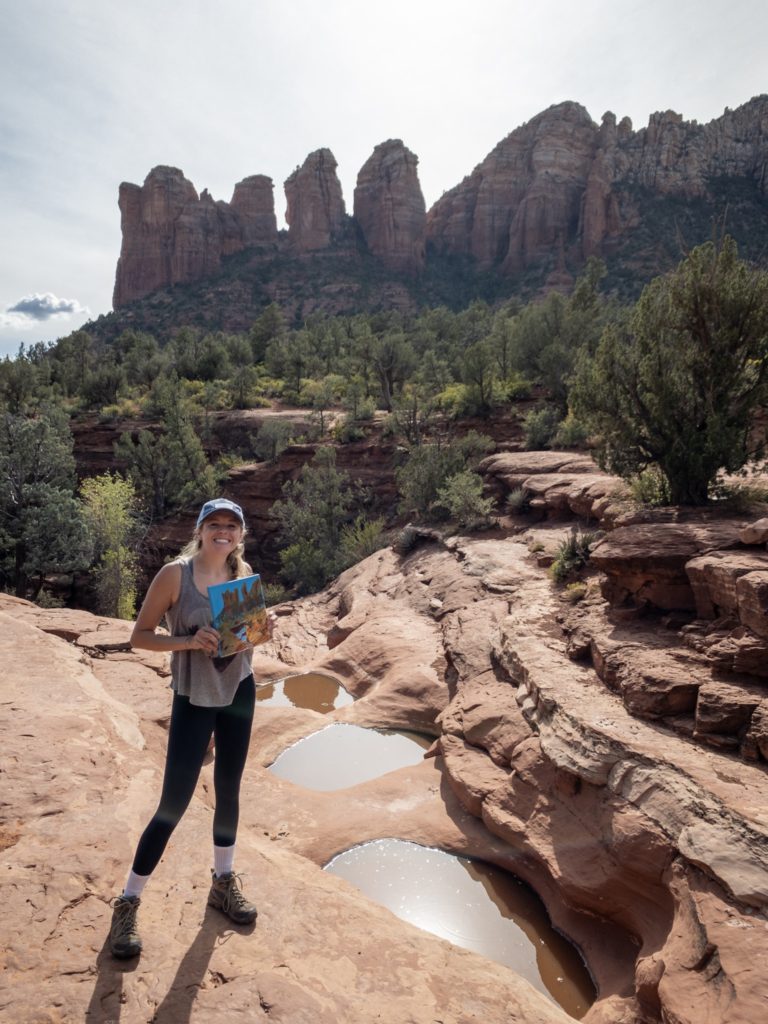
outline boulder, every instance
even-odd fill
[[[699,516],[688,521],[639,523],[616,528],[591,550],[590,557],[592,564],[606,575],[602,593],[612,605],[649,606],[669,611],[677,609],[694,611],[696,600],[687,568],[693,558],[706,551],[733,547],[738,544],[738,535],[744,521]]]

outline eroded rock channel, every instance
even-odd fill
[[[321,712],[289,704],[258,708],[245,789],[239,860],[261,909],[253,936],[225,928],[205,910],[212,771],[206,767],[199,793],[142,903],[145,954],[134,972],[118,971],[103,951],[110,897],[117,888],[159,781],[168,703],[162,660],[128,653],[126,625],[0,597],[2,654],[7,674],[0,711],[5,740],[1,766],[14,785],[5,788],[2,939],[6,954],[2,1012],[10,1020],[228,1021],[236,1011],[256,1020],[371,1021],[565,1022],[565,1013],[510,969],[418,930],[320,869],[335,857],[364,844],[390,838],[484,861],[516,876],[540,894],[552,924],[582,952],[595,982],[597,999],[582,1019],[592,1024],[758,1024],[768,1003],[765,943],[768,932],[768,798],[763,617],[765,542],[750,539],[745,522],[627,522],[613,496],[614,482],[572,457],[550,453],[539,463],[511,454],[488,460],[486,476],[499,491],[522,485],[543,537],[588,516],[608,532],[587,597],[574,609],[559,599],[525,521],[473,537],[416,536],[409,551],[383,550],[341,576],[325,593],[280,608],[275,641],[253,659],[263,682],[314,671],[338,680],[356,701]],[[333,723],[422,733],[434,739],[428,758],[342,790],[316,792],[276,777],[268,768],[286,749]]]

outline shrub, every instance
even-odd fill
[[[525,418],[523,425],[525,446],[527,450],[537,451],[547,448],[555,434],[559,423],[558,411],[553,406],[545,406],[539,409],[530,411]]]
[[[562,595],[565,600],[574,604],[580,602],[585,596],[587,592],[587,584],[582,581],[567,583]]]
[[[662,472],[655,466],[649,466],[629,480],[629,489],[631,498],[643,507],[660,507],[670,504],[670,494],[668,482]]]
[[[564,448],[577,447],[585,443],[588,435],[585,425],[580,422],[570,411],[567,416],[557,427],[553,441],[554,445],[559,448]]]
[[[385,545],[383,530],[384,523],[383,519],[368,520],[362,515],[358,515],[354,522],[343,529],[341,536],[341,548],[342,560],[348,566],[353,565],[379,550]]]
[[[503,382],[502,386],[503,397],[509,402],[519,401],[528,398],[531,392],[531,385],[530,381],[520,374],[513,374]]]
[[[505,504],[507,512],[511,515],[515,515],[525,512],[529,507],[529,496],[522,487],[516,487],[507,496]]]
[[[590,547],[598,538],[598,534],[594,532],[583,532],[574,529],[569,536],[559,544],[555,558],[549,570],[552,577],[556,583],[563,584],[586,565],[589,559]]]
[[[270,418],[264,420],[255,437],[251,442],[251,450],[258,460],[275,462],[283,450],[292,442],[295,426],[286,420],[275,418]]]
[[[265,602],[268,607],[283,603],[291,599],[290,591],[280,583],[263,583],[263,589],[265,598]]]
[[[482,497],[483,481],[478,474],[468,470],[464,470],[450,477],[438,493],[437,501],[447,508],[449,516],[461,526],[466,527],[488,522],[493,505],[492,499]]]
[[[436,513],[435,503],[439,492],[451,476],[472,467],[480,457],[493,447],[493,441],[488,437],[471,430],[466,436],[446,444],[421,444],[411,451],[407,462],[399,468],[396,475],[401,497],[400,510],[406,513],[413,512],[424,515]]]
[[[340,443],[345,444],[360,440],[365,437],[365,432],[359,424],[347,414],[342,420],[333,430],[334,439]]]

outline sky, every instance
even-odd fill
[[[643,128],[654,111],[671,109],[702,124],[768,90],[768,2],[762,0],[414,0],[206,0],[0,0],[0,357],[39,341],[53,341],[109,309],[121,240],[118,189],[122,180],[141,184],[154,165],[179,166],[200,193],[206,187],[215,199],[230,200],[235,183],[254,173],[274,179],[278,226],[284,226],[284,180],[312,151],[328,146],[336,157],[347,209],[351,213],[356,176],[377,143],[398,137],[418,156],[420,181],[428,207],[464,177],[511,131],[554,103],[575,99],[598,123],[607,109]]]

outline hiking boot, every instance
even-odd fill
[[[126,897],[121,895],[115,898],[111,903],[113,914],[109,938],[112,955],[117,958],[124,959],[139,955],[142,950],[142,941],[136,930],[136,921],[137,911],[141,901],[138,896]]]
[[[222,875],[218,877],[212,872],[212,883],[208,898],[208,905],[220,910],[236,924],[250,924],[257,918],[257,907],[246,900],[242,892],[240,877],[231,872]]]

